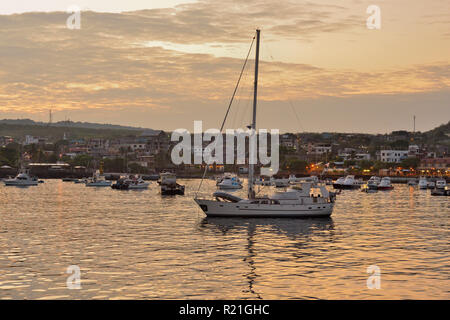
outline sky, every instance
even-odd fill
[[[395,130],[412,130],[414,114],[418,131],[431,129],[450,120],[450,0],[317,0],[313,1],[277,0],[209,0],[187,1],[170,0],[146,1],[63,0],[19,1],[0,3],[0,118],[28,118],[46,122],[52,109],[53,121],[66,120],[121,124],[168,130],[183,128],[193,131],[193,120],[204,120],[203,129],[220,127],[256,28],[260,28],[262,33],[257,128],[279,129],[283,132],[353,132],[386,133]],[[253,50],[226,124],[226,128],[242,128],[250,123],[254,57]],[[66,22],[70,15],[66,10],[72,4],[81,8],[81,29],[67,29]],[[369,29],[366,24],[370,4],[380,7],[381,29]]]

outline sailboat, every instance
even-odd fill
[[[213,199],[202,199],[195,197],[194,200],[208,217],[212,216],[217,217],[275,217],[279,218],[284,217],[290,218],[295,217],[327,217],[331,216],[336,198],[336,194],[328,191],[325,185],[321,185],[315,182],[311,182],[299,184],[283,192],[276,192],[273,196],[256,197],[254,187],[255,182],[254,175],[254,164],[249,164],[248,183],[248,198],[243,199],[237,196],[222,191],[218,191],[213,194]],[[254,92],[252,121],[251,128],[253,132],[256,130],[256,113],[257,101],[260,31],[258,28],[256,31],[256,46],[254,80]]]

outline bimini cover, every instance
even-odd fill
[[[213,193],[213,196],[217,198],[221,198],[232,202],[238,202],[242,200],[242,198],[236,196],[225,192],[222,192],[218,191]]]

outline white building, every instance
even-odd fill
[[[409,157],[417,157],[420,153],[420,149],[418,145],[409,145],[408,152]]]
[[[42,144],[47,142],[47,139],[45,138],[37,137],[29,135],[26,135],[24,145],[38,144],[42,143]]]
[[[380,155],[380,159],[382,162],[393,163],[398,163],[407,158],[408,158],[408,151],[402,150],[381,150]]]
[[[332,151],[332,146],[330,145],[319,144],[317,145],[308,145],[308,154],[313,154],[320,155],[333,152]]]

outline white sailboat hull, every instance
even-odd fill
[[[289,218],[318,217],[328,217],[332,214],[334,203],[303,204],[255,204],[236,202],[227,202],[199,199],[194,199],[207,216],[214,217],[257,217],[280,218],[284,217]]]

